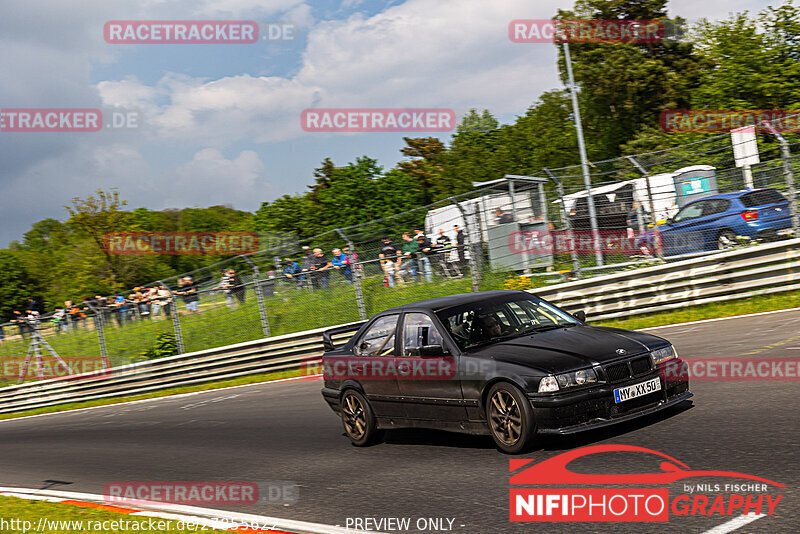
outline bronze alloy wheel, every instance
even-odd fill
[[[344,424],[348,435],[355,439],[362,439],[365,433],[367,427],[363,406],[358,398],[354,395],[346,395],[343,399],[343,405],[342,407]]]
[[[501,382],[494,385],[487,398],[487,420],[492,437],[499,448],[505,452],[512,453],[521,453],[531,444],[534,425],[531,406],[526,397],[514,386],[508,383]]]
[[[349,389],[342,395],[340,402],[341,414],[345,432],[353,444],[357,446],[365,446],[374,442],[379,436],[380,432],[378,431],[376,421],[371,407],[365,397],[359,392],[355,390]]]

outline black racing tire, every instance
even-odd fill
[[[354,446],[363,447],[374,444],[379,438],[381,434],[377,427],[377,422],[371,406],[365,397],[358,391],[354,389],[348,389],[342,395],[340,399],[340,408],[344,430],[346,434]]]
[[[732,231],[728,229],[723,229],[725,230],[720,231],[717,238],[717,246],[718,250],[725,250],[737,244],[736,234]]]
[[[508,382],[498,382],[492,386],[486,398],[486,418],[489,431],[497,447],[502,451],[509,454],[519,454],[528,450],[535,440],[535,421],[531,404],[520,389]]]

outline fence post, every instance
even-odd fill
[[[89,301],[85,301],[85,303],[94,314],[95,317],[96,331],[98,335],[99,343],[102,357],[106,368],[110,368],[111,367],[108,355],[104,331],[104,317],[102,311],[97,308]],[[76,330],[77,328],[77,322],[76,324]]]
[[[255,290],[259,311],[262,328],[265,337],[271,337],[270,328],[264,302],[263,290],[261,284],[260,273],[256,264],[247,256],[241,255],[240,257],[244,259],[249,265],[253,271],[255,283]]]
[[[787,186],[787,191],[791,214],[793,237],[797,238],[800,237],[800,222],[798,219],[798,213],[793,171],[791,167],[791,156],[789,144],[786,140],[769,121],[762,121],[762,127],[777,138],[780,144],[784,176]]]
[[[650,212],[653,225],[654,237],[656,252],[658,258],[663,261],[663,250],[661,236],[655,211],[653,198],[651,189],[650,174],[633,156],[625,156],[637,170],[644,176],[645,180]]]
[[[575,249],[574,235],[564,201],[564,193],[563,184],[559,178],[547,168],[542,169],[556,185],[561,202],[561,213],[568,236],[568,240],[570,244],[570,252],[573,265],[573,272],[578,280],[582,278],[581,272],[580,262]]]
[[[177,298],[167,285],[162,280],[158,280],[159,284],[166,289],[169,294],[171,301],[168,305],[172,305],[171,315],[177,343],[178,354],[183,354],[185,351],[183,342],[180,322],[178,314],[178,309]]]
[[[590,220],[590,226],[592,231],[595,254],[596,265],[599,267],[604,265],[603,253],[600,245],[600,239],[599,228],[596,209],[591,186],[591,178],[588,166],[588,159],[585,145],[579,104],[577,94],[577,87],[574,80],[571,58],[569,47],[569,43],[565,41],[563,44],[563,49],[571,96],[573,111],[574,121],[581,160],[581,165],[585,188],[587,193],[587,202]]]
[[[465,236],[466,240],[466,244],[469,250],[469,260],[471,275],[472,291],[475,292],[479,291],[479,274],[477,264],[477,254],[472,242],[470,229],[466,213],[461,205],[454,197],[450,197],[451,202],[457,207],[464,221],[464,228],[466,232]],[[479,220],[478,234],[481,234],[480,222]]]
[[[351,271],[351,275],[355,288],[356,297],[358,310],[361,320],[365,320],[368,318],[366,312],[362,291],[360,279],[356,271],[355,264],[351,263],[352,266]],[[349,237],[345,235],[341,229],[337,228],[335,230],[343,240],[345,240],[352,254],[356,252],[353,244]]]

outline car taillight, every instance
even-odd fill
[[[749,211],[745,211],[740,214],[742,218],[746,221],[754,221],[758,220],[759,215],[757,210],[747,210]]]

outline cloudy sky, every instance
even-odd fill
[[[450,108],[460,117],[470,108],[489,109],[503,122],[511,122],[544,91],[558,87],[554,45],[510,43],[506,32],[510,19],[550,19],[558,8],[571,8],[573,0],[405,0],[141,0],[137,2],[86,0],[82,2],[7,0],[0,5],[0,108],[121,108],[139,111],[142,122],[137,129],[76,133],[0,133],[0,247],[20,238],[33,222],[48,217],[65,220],[64,206],[75,196],[84,197],[98,189],[118,188],[131,207],[158,209],[226,204],[251,211],[283,194],[301,192],[313,181],[313,170],[327,156],[340,166],[368,154],[389,169],[399,160],[403,133],[310,133],[300,129],[300,113],[307,108]],[[201,19],[252,20],[262,24],[273,22],[292,23],[296,29],[292,40],[246,44],[108,44],[103,37],[103,25],[110,20],[196,20]],[[779,0],[672,0],[669,13],[693,20],[703,17],[719,20],[735,10],[756,12]]]

